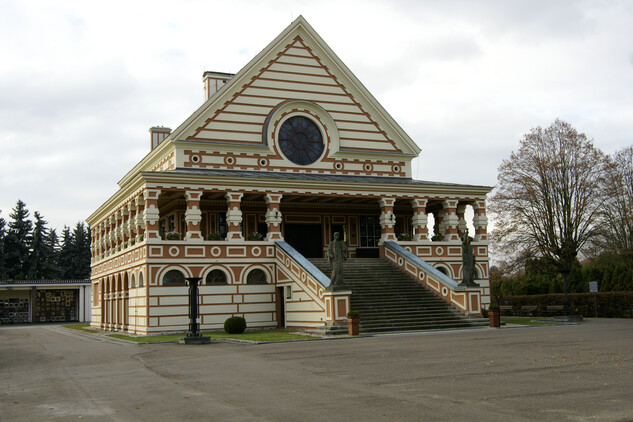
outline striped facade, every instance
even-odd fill
[[[246,317],[249,328],[281,327],[314,329],[343,320],[349,308],[350,291],[329,291],[329,278],[312,266],[306,258],[323,257],[335,231],[343,232],[351,258],[377,254],[397,265],[399,257],[384,248],[384,242],[405,238],[397,243],[457,282],[461,279],[461,238],[467,233],[466,209],[471,209],[479,286],[462,293],[451,291],[443,297],[465,314],[477,314],[489,303],[487,222],[485,214],[485,198],[488,187],[417,181],[411,178],[411,162],[421,151],[301,16],[236,75],[206,72],[204,78],[206,102],[175,130],[152,128],[152,151],[119,182],[119,190],[87,219],[92,231],[93,326],[144,334],[186,330],[188,324],[187,289],[181,283],[183,277],[201,277],[200,296],[201,330],[221,329],[226,318],[237,315]],[[436,283],[439,297],[443,295],[442,278],[432,271],[419,280],[428,287]],[[306,121],[312,132],[302,129]]]

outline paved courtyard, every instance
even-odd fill
[[[371,337],[253,345],[220,342],[201,346],[186,346],[177,344],[139,345],[110,340],[98,335],[71,331],[55,325],[0,327],[0,421],[78,420],[157,421],[197,420],[206,421],[421,421],[458,420],[495,421],[633,421],[633,320],[586,320],[580,325],[489,329],[384,335]]]

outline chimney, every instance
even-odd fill
[[[210,98],[226,84],[234,76],[234,74],[218,72],[208,71],[203,72],[203,80],[205,96],[205,102]]]
[[[150,127],[149,131],[151,135],[151,150],[155,149],[163,140],[169,136],[171,132],[170,128],[159,126],[161,127]]]

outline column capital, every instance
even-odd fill
[[[416,198],[410,201],[413,208],[426,208],[427,202],[428,204],[428,199],[426,198]]]
[[[148,188],[143,192],[143,196],[146,201],[151,199],[158,200],[159,194],[160,196],[161,190],[159,189],[152,189]]]
[[[244,194],[241,192],[228,192],[225,194],[225,198],[230,202],[241,202],[241,200]]]
[[[185,197],[187,201],[200,201],[203,192],[199,191],[186,191],[185,193]]]
[[[283,196],[282,194],[266,194],[265,196],[265,200],[267,204],[275,203],[274,204],[280,203],[281,200]]]
[[[393,207],[395,204],[395,198],[380,198],[380,207]]]

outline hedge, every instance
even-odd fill
[[[569,308],[570,314],[582,315],[591,318],[596,316],[596,305],[598,310],[598,317],[605,318],[633,318],[633,292],[629,291],[621,292],[579,293],[569,293]],[[523,306],[537,306],[536,311],[531,315],[536,316],[551,316],[552,312],[547,311],[547,305],[558,306],[565,304],[565,294],[544,294],[540,295],[502,296],[498,301],[500,306],[512,306],[512,314],[519,315]],[[563,315],[564,311],[557,313]]]

